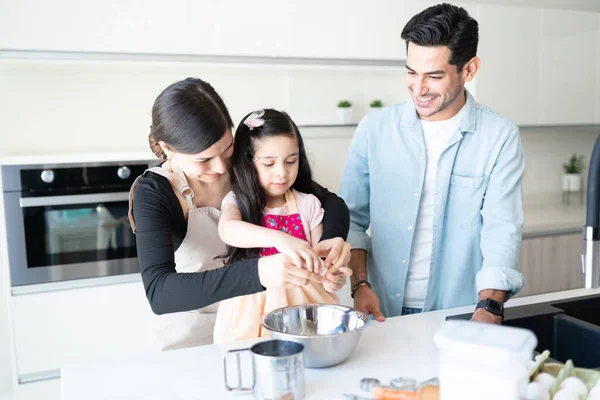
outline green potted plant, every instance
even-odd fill
[[[564,174],[562,180],[562,190],[566,192],[577,192],[581,190],[582,184],[582,172],[584,168],[584,156],[573,153],[567,162],[563,164]]]
[[[339,123],[343,125],[347,125],[352,123],[352,103],[347,100],[343,100],[338,103],[337,107],[338,111],[338,117]]]
[[[376,100],[371,101],[370,106],[372,108],[379,108],[383,107],[383,104],[381,100],[376,99]]]

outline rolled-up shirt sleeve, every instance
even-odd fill
[[[481,211],[482,219],[481,239],[480,244],[483,257],[483,265],[476,277],[476,284],[477,292],[487,289],[503,290],[508,293],[508,298],[518,293],[523,286],[524,282],[523,276],[517,269],[522,237],[523,221],[523,214],[521,181],[525,166],[525,162],[518,129],[516,128],[510,132],[500,151],[490,176],[483,207]]]

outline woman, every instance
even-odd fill
[[[166,88],[158,97],[153,105],[150,145],[155,154],[164,161],[161,166],[152,168],[136,180],[130,194],[130,218],[135,231],[139,263],[146,294],[156,318],[159,346],[165,350],[211,343],[216,311],[220,300],[256,293],[268,287],[302,286],[319,277],[281,253],[266,257],[238,261],[224,267],[222,257],[226,252],[225,244],[219,239],[218,228],[221,202],[230,189],[227,160],[232,154],[233,134],[233,122],[223,101],[210,84],[199,79],[188,78]],[[315,184],[315,193],[325,209],[323,238],[314,251],[320,256],[325,258],[325,265],[339,268],[339,274],[328,274],[324,283],[338,290],[352,271],[346,267],[350,256],[350,246],[344,242],[349,226],[348,210],[343,200]]]

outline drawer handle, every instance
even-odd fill
[[[26,374],[22,374],[18,375],[18,384],[24,384],[33,383],[43,381],[55,379],[60,379],[61,375],[61,369],[55,369],[51,370]]]

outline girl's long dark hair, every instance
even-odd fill
[[[254,142],[264,138],[280,136],[284,136],[297,139],[299,151],[299,161],[298,176],[291,187],[302,193],[314,193],[312,174],[301,135],[296,125],[286,113],[271,109],[265,109],[262,117],[264,124],[251,130],[243,122],[250,114],[246,115],[240,123],[235,133],[233,154],[230,160],[231,187],[236,196],[243,221],[258,225],[263,227],[263,211],[266,205],[266,200],[263,189],[259,186],[258,175],[254,166]],[[227,245],[226,261],[228,264],[239,260],[259,257],[259,248],[237,248]]]

